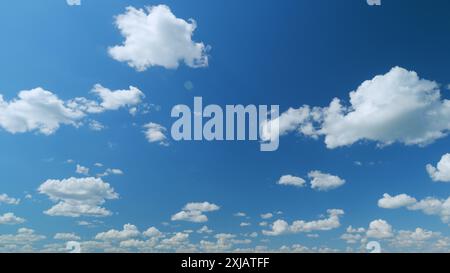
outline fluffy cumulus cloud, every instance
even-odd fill
[[[378,200],[378,206],[382,208],[389,209],[396,209],[402,207],[409,206],[416,203],[417,201],[416,199],[406,194],[401,194],[394,196],[390,196],[389,194],[385,193],[382,198]]]
[[[186,21],[175,16],[167,5],[158,5],[141,9],[137,9],[133,7],[128,7],[125,13],[121,14],[116,17],[116,25],[125,39],[123,44],[109,48],[109,54],[116,60],[122,62],[127,62],[129,66],[134,68],[139,71],[144,71],[148,68],[154,66],[161,66],[165,68],[172,69],[177,68],[181,62],[191,67],[200,67],[208,65],[208,60],[207,53],[208,47],[201,43],[193,42],[192,37],[197,25],[193,19]]]
[[[0,194],[0,203],[2,203],[10,205],[18,205],[20,203],[20,199],[18,199],[10,197],[6,194]]]
[[[146,139],[151,143],[158,143],[161,145],[166,146],[168,145],[167,138],[165,134],[166,130],[166,128],[156,123],[151,122],[145,125],[144,126],[144,131]]]
[[[319,171],[311,171],[308,175],[311,179],[311,188],[314,189],[321,191],[326,191],[334,189],[339,187],[345,184],[345,180],[337,176],[325,173],[323,173]]]
[[[392,237],[393,235],[392,227],[389,223],[384,220],[380,219],[372,221],[369,225],[369,227],[366,233],[367,237],[372,238],[382,239]]]
[[[62,216],[75,217],[86,216],[99,217],[111,215],[111,212],[102,206],[106,200],[117,199],[118,195],[110,185],[99,178],[90,177],[86,178],[71,178],[60,180],[48,180],[39,186],[38,191],[42,194],[47,195],[52,201],[58,203],[45,212],[45,213],[52,216]]]
[[[5,101],[2,95],[0,95],[0,127],[11,133],[22,133],[32,131],[38,131],[43,134],[48,135],[52,134],[63,124],[77,125],[77,122],[85,116],[81,110],[68,107],[66,103],[60,99],[54,94],[41,88],[34,88],[36,89],[21,91],[18,95],[18,97],[10,101]]]
[[[446,153],[448,154],[443,155],[441,159],[438,163],[436,167],[435,167],[430,164],[426,164],[426,169],[429,175],[433,181],[448,182],[450,182],[450,153]]]
[[[86,175],[86,176],[89,175],[89,168],[85,167],[86,166],[82,166],[78,164],[76,166],[76,173]]]
[[[99,233],[95,236],[96,241],[97,240],[102,240],[106,241],[113,240],[117,240],[121,241],[133,238],[141,235],[138,229],[135,225],[130,224],[126,224],[123,226],[123,230],[118,230],[112,229],[108,231]]]
[[[364,82],[354,91],[350,92],[350,105],[346,106],[337,98],[333,99],[329,106],[323,108],[304,106],[297,109],[290,109],[274,121],[280,124],[280,134],[285,134],[291,131],[295,131],[306,136],[316,137],[324,136],[327,147],[331,149],[339,147],[351,145],[359,141],[366,140],[373,141],[381,145],[387,145],[397,142],[409,145],[426,145],[447,135],[450,128],[450,101],[441,97],[439,86],[436,82],[420,78],[416,72],[407,70],[399,67],[394,67],[387,74],[377,76]]]
[[[185,221],[199,223],[206,222],[208,221],[208,217],[203,213],[208,212],[216,211],[220,209],[220,207],[215,204],[209,203],[210,202],[194,203],[195,202],[186,204],[184,208],[179,212],[173,215],[171,218],[172,221]]]
[[[80,6],[81,4],[81,0],[66,0],[66,3],[70,6]]]
[[[311,221],[295,220],[291,225],[287,222],[283,220],[278,220],[273,223],[270,230],[263,230],[263,234],[269,236],[276,236],[291,233],[309,232],[316,231],[324,231],[334,229],[340,227],[340,216],[344,215],[344,211],[340,209],[327,209],[328,218]]]
[[[281,177],[280,178],[277,183],[277,184],[282,185],[300,187],[304,187],[306,183],[307,182],[303,179],[302,178],[290,175],[285,175]]]
[[[439,216],[444,223],[450,223],[450,196],[446,199],[440,199],[433,197],[427,197],[421,200],[417,200],[405,194],[398,195],[394,197],[392,197],[386,193],[379,201],[378,203],[383,205],[382,208],[399,208],[404,207],[409,210],[414,211],[420,211],[427,215],[434,215]]]
[[[139,104],[145,96],[142,91],[135,87],[131,86],[126,90],[117,90],[113,91],[100,85],[101,84],[96,84],[93,89],[92,92],[98,96],[101,100],[100,107],[104,110],[116,110],[120,108],[128,106],[129,107]]]
[[[18,217],[12,213],[6,213],[2,215],[0,215],[0,225],[12,225],[21,224],[25,222],[25,219]]]
[[[54,133],[59,129],[61,125],[71,125],[77,127],[83,125],[83,119],[90,114],[96,114],[111,110],[116,110],[123,107],[131,107],[137,105],[141,102],[144,95],[139,89],[132,87],[128,90],[120,90],[112,91],[97,84],[92,91],[100,98],[100,101],[91,100],[84,97],[79,97],[65,101],[61,99],[55,94],[40,87],[35,89],[20,91],[17,98],[7,101],[0,93],[0,127],[6,131],[12,133],[38,132],[45,135],[50,135]]]
[[[42,235],[36,234],[34,230],[26,228],[19,228],[16,234],[4,234],[0,235],[0,246],[11,245],[25,245],[30,244],[34,242],[40,241],[45,239],[46,237]]]

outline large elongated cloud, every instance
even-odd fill
[[[30,131],[38,131],[46,135],[52,134],[59,128],[61,124],[67,124],[74,125],[85,116],[84,112],[78,109],[68,107],[66,103],[60,99],[54,94],[41,88],[36,88],[31,90],[27,90],[19,92],[18,97],[9,102],[4,100],[0,94],[0,126],[7,131],[11,133],[22,133]]]
[[[303,106],[297,109],[290,109],[273,122],[279,123],[281,135],[294,131],[300,134],[313,137],[324,136],[327,147],[331,149],[339,147],[351,145],[359,141],[366,140],[373,141],[381,145],[387,145],[397,142],[409,145],[418,145],[423,146],[447,135],[450,129],[450,100],[441,98],[439,86],[436,82],[419,78],[416,72],[399,67],[394,67],[387,74],[377,76],[364,82],[354,91],[349,93],[350,103],[347,107],[337,98],[333,99],[329,106],[323,108],[317,107]],[[263,136],[267,140],[273,136]]]
[[[202,43],[193,42],[192,37],[197,26],[195,21],[191,19],[187,21],[176,17],[166,5],[150,6],[145,9],[137,9],[133,7],[128,7],[125,13],[121,14],[116,17],[116,25],[125,39],[122,45],[116,46],[109,48],[109,54],[116,60],[122,62],[127,62],[129,66],[134,68],[139,71],[144,71],[148,68],[154,66],[161,66],[170,69],[178,68],[180,61],[191,67],[200,67],[208,65],[207,48],[209,48]]]
[[[378,202],[378,206],[383,208],[390,209],[395,209],[399,208],[404,207],[412,211],[420,211],[427,215],[435,215],[440,217],[443,222],[449,224],[450,222],[450,196],[446,199],[440,199],[433,197],[427,197],[419,201],[414,198],[410,196],[405,194],[401,194],[396,196],[391,196],[388,194],[384,194],[382,198]]]
[[[117,199],[119,195],[114,190],[110,185],[99,178],[90,177],[86,178],[71,178],[60,180],[46,180],[38,189],[39,193],[47,195],[53,202],[58,202],[44,213],[53,216],[58,216],[77,217],[84,216],[99,217],[108,216],[112,214],[108,209],[101,207],[105,202],[106,200]]]
[[[0,93],[0,127],[10,133],[23,133],[36,131],[45,135],[50,135],[56,132],[61,125],[68,125],[77,126],[81,125],[84,118],[91,114],[104,112],[110,110],[116,110],[123,107],[130,107],[141,103],[144,94],[138,89],[131,86],[129,90],[118,90],[112,91],[97,84],[93,89],[93,93],[97,94],[101,101],[91,100],[84,97],[80,97],[64,101],[52,92],[39,87],[34,89],[21,91],[16,98],[7,102]]]
[[[340,227],[340,218],[344,213],[344,211],[340,209],[327,209],[328,218],[311,221],[306,221],[300,220],[294,221],[290,226],[288,222],[282,220],[278,220],[273,223],[271,230],[263,230],[263,234],[269,236],[275,236],[292,233],[308,232],[317,231],[324,231],[334,229]]]

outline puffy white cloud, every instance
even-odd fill
[[[74,233],[56,233],[54,237],[55,240],[72,241],[79,241],[81,238],[77,235]]]
[[[408,196],[408,198],[403,197],[402,199],[409,201],[407,202],[397,202],[401,198],[390,197],[386,198],[386,193],[385,197],[379,200],[384,200],[382,203],[387,206],[384,208],[396,208],[405,207],[409,210],[414,211],[421,211],[425,214],[430,215],[434,215],[439,216],[444,223],[450,223],[450,196],[446,199],[440,199],[433,197],[427,197],[421,200],[417,201],[416,199]],[[393,207],[389,207],[390,204]],[[412,201],[416,200],[415,202]]]
[[[251,223],[247,222],[241,222],[240,225],[240,227],[246,227],[251,226]]]
[[[167,138],[165,134],[166,130],[166,128],[158,124],[151,122],[145,125],[144,126],[145,130],[144,132],[147,139],[150,143],[159,142],[160,145],[166,146],[168,145]]]
[[[66,3],[70,6],[80,6],[81,4],[81,0],[66,0]]]
[[[18,199],[10,197],[6,194],[0,194],[0,203],[2,203],[10,205],[18,205],[20,203],[20,199]]]
[[[34,230],[26,228],[19,228],[16,234],[6,234],[0,235],[0,245],[25,245],[33,243],[39,241],[43,240],[46,238],[45,236],[36,234]]]
[[[216,240],[215,242],[202,240],[200,242],[200,248],[207,252],[221,252],[228,251],[234,247],[236,245],[247,244],[251,243],[251,239],[236,239],[236,235],[232,234],[224,233],[219,233],[214,236]]]
[[[418,210],[428,215],[435,215],[439,216],[444,223],[449,223],[450,221],[450,197],[446,199],[439,199],[431,197],[428,197],[408,207],[409,210]]]
[[[129,239],[140,236],[140,233],[138,229],[135,225],[130,224],[126,224],[123,226],[123,230],[118,230],[112,229],[108,231],[104,232],[98,233],[95,237],[96,240],[109,241],[121,241]]]
[[[393,235],[392,227],[389,223],[384,220],[380,219],[372,221],[369,225],[369,227],[366,233],[367,237],[372,238],[382,239],[392,237]]]
[[[99,178],[90,177],[86,178],[71,178],[60,180],[48,180],[39,186],[38,190],[41,194],[45,194],[54,202],[58,203],[44,213],[53,216],[67,216],[71,217],[90,216],[99,217],[111,215],[111,212],[101,206],[106,200],[117,199],[118,195],[110,185]]]
[[[76,173],[86,175],[86,176],[89,175],[89,168],[82,166],[78,164],[76,166]]]
[[[92,92],[98,96],[102,101],[100,105],[103,111],[108,110],[116,110],[123,107],[129,107],[137,105],[142,102],[142,100],[145,96],[143,92],[136,87],[130,86],[128,90],[119,90],[111,91],[110,89],[106,88],[99,84],[96,84],[93,89]]]
[[[134,68],[139,71],[144,71],[148,68],[154,66],[161,66],[170,69],[177,68],[182,61],[191,67],[200,67],[208,65],[207,48],[203,43],[197,43],[191,40],[196,27],[196,23],[192,18],[188,22],[175,16],[171,11],[169,7],[164,5],[150,6],[145,9],[137,9],[133,7],[128,7],[125,13],[121,14],[116,17],[116,25],[125,39],[122,45],[109,48],[109,54],[116,60],[122,62],[127,62],[129,66]]]
[[[198,223],[204,222],[208,221],[208,217],[203,213],[208,212],[210,212],[215,211],[220,209],[220,207],[214,204],[208,202],[196,203],[192,202],[194,203],[190,203],[186,204],[182,211],[179,212],[173,215],[171,218],[172,221],[186,221]]]
[[[448,154],[443,155],[441,159],[438,163],[436,167],[435,167],[430,164],[426,164],[426,169],[433,181],[448,182],[450,182],[450,153],[446,153]]]
[[[273,217],[273,214],[271,213],[264,213],[266,214],[262,214],[260,215],[262,219],[269,219]]]
[[[362,140],[371,140],[383,145],[387,145],[398,142],[408,145],[426,145],[447,135],[450,128],[450,101],[441,98],[439,85],[435,82],[419,78],[416,72],[407,70],[399,67],[394,67],[386,74],[377,76],[370,80],[364,82],[354,91],[350,92],[350,106],[344,106],[338,98],[333,99],[329,106],[324,108],[314,108],[313,112],[309,106],[303,106],[298,109],[291,109],[281,115],[279,121],[282,134],[287,132],[296,130],[304,135],[316,137],[320,135],[325,136],[325,142],[328,148],[332,149],[338,147],[351,145]],[[283,115],[287,121],[282,121]]]
[[[311,182],[311,188],[314,189],[321,191],[326,191],[334,189],[339,187],[345,184],[345,180],[340,178],[337,176],[325,173],[323,173],[319,171],[312,171],[307,175],[312,179]]]
[[[69,108],[65,102],[61,100],[54,94],[41,88],[36,88],[31,90],[27,90],[19,92],[18,97],[8,102],[4,100],[2,95],[0,95],[0,127],[11,133],[22,133],[32,131],[38,131],[43,134],[48,135],[52,134],[59,128],[61,124],[77,125],[77,122],[86,115],[78,109]]]
[[[303,179],[302,178],[290,175],[284,175],[278,180],[277,184],[282,185],[286,185],[298,187],[304,187],[306,183],[307,182]]]
[[[208,234],[214,232],[209,228],[207,227],[209,226],[202,226],[201,228],[197,230],[197,233],[202,234],[206,233]]]
[[[397,232],[397,233],[390,244],[398,248],[403,248],[419,247],[423,245],[427,241],[433,238],[439,237],[441,233],[426,230],[418,227],[413,231],[405,230],[401,230]]]
[[[300,220],[294,221],[290,226],[286,221],[282,220],[278,220],[273,223],[271,230],[263,230],[263,234],[269,236],[276,236],[289,233],[298,233],[302,232],[323,231],[334,229],[340,227],[340,216],[344,215],[344,211],[339,209],[327,209],[328,218],[311,221],[306,221]]]
[[[6,131],[15,134],[35,131],[45,135],[50,135],[56,132],[61,125],[71,125],[77,127],[83,125],[83,119],[89,114],[101,113],[108,110],[116,110],[122,107],[129,107],[137,105],[141,102],[144,95],[139,89],[132,87],[128,90],[120,90],[112,91],[97,84],[92,91],[99,96],[102,101],[99,102],[82,97],[79,97],[65,101],[61,100],[58,96],[51,92],[39,87],[31,90],[20,91],[17,97],[7,102],[0,94],[0,127]]]
[[[143,233],[144,236],[149,237],[159,237],[163,235],[158,229],[154,227],[151,227],[149,228],[145,231]]]
[[[389,209],[394,209],[402,207],[409,206],[417,202],[418,201],[414,198],[406,194],[401,194],[394,196],[390,196],[389,194],[385,193],[382,198],[378,200],[378,206],[382,208]]]
[[[0,225],[12,225],[21,224],[25,222],[25,219],[20,217],[18,217],[12,213],[6,213],[2,215],[0,215]]]
[[[322,109],[318,107],[311,108],[310,106],[306,105],[296,109],[290,108],[285,112],[281,114],[278,118],[268,121],[262,123],[262,134],[261,138],[264,140],[272,140],[277,139],[277,133],[281,136],[296,130],[297,133],[306,135],[317,139],[318,134],[313,125],[315,122],[320,121],[322,114]],[[278,128],[278,130],[270,130],[270,128]]]

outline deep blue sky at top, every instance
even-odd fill
[[[414,228],[418,226],[445,232],[446,227],[439,219],[412,212],[382,210],[375,204],[385,191],[395,194],[405,192],[420,198],[427,196],[447,197],[450,192],[448,185],[432,183],[425,171],[425,164],[438,160],[448,150],[450,139],[443,139],[425,148],[394,145],[380,149],[373,143],[362,143],[329,151],[322,140],[306,139],[292,135],[282,138],[278,152],[260,153],[258,143],[216,142],[171,142],[169,148],[146,142],[141,125],[151,121],[169,128],[174,120],[170,118],[170,110],[176,103],[192,105],[194,96],[202,96],[205,104],[279,104],[282,111],[303,105],[326,106],[336,96],[348,102],[348,93],[373,76],[385,73],[397,65],[416,72],[422,77],[445,85],[449,83],[450,2],[443,0],[430,1],[384,0],[382,7],[370,7],[362,0],[207,1],[133,1],[85,0],[80,8],[68,7],[65,1],[47,0],[34,1],[16,0],[0,2],[0,31],[2,39],[0,46],[0,93],[8,100],[14,98],[20,90],[27,90],[40,86],[55,93],[62,99],[88,95],[93,85],[99,83],[111,89],[124,89],[133,84],[145,93],[147,102],[161,106],[161,110],[134,119],[124,110],[95,117],[107,126],[107,130],[99,132],[65,126],[50,137],[31,133],[14,135],[0,131],[0,191],[13,196],[22,196],[25,190],[37,196],[35,189],[48,178],[63,179],[74,175],[73,165],[63,164],[69,157],[83,165],[91,165],[97,162],[124,170],[125,176],[106,178],[121,196],[120,200],[107,202],[106,206],[118,214],[104,220],[107,226],[117,228],[128,222],[144,227],[170,220],[170,216],[189,201],[209,201],[223,206],[220,211],[210,214],[210,226],[217,230],[239,231],[239,220],[232,218],[232,212],[245,211],[255,219],[260,213],[281,210],[286,220],[315,219],[329,208],[342,208],[346,211],[341,229],[326,234],[320,240],[340,234],[346,225],[365,226],[373,219],[384,218],[398,228]],[[193,38],[211,46],[209,68],[191,69],[183,65],[177,70],[153,68],[139,73],[107,56],[107,48],[121,43],[123,39],[114,25],[114,16],[124,12],[126,6],[141,7],[166,3],[176,16],[185,19],[194,18],[198,25]],[[41,201],[16,208],[18,213],[28,219],[28,226],[51,233],[64,229],[85,234],[95,234],[98,230],[87,231],[76,226],[72,219],[50,217],[41,213],[51,205],[44,196]],[[281,175],[290,174],[305,177],[308,172],[315,169],[338,175],[348,181],[345,186],[331,192],[315,192],[308,188],[296,189],[279,187],[275,183]],[[303,234],[272,239],[289,241],[296,240],[308,242]],[[194,89],[188,92],[183,86],[186,81],[192,81]],[[16,227],[0,227],[1,232],[11,231]],[[450,92],[443,87],[443,95],[448,98]],[[355,166],[354,161],[362,161],[364,166]],[[188,228],[196,225],[182,223]]]

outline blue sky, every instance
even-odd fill
[[[0,141],[3,151],[0,155],[0,193],[19,200],[7,199],[0,207],[0,250],[5,251],[65,251],[65,240],[80,241],[86,251],[254,251],[365,251],[366,241],[378,240],[385,251],[447,251],[450,238],[446,200],[449,196],[450,159],[445,160],[450,141],[446,135],[450,128],[449,91],[446,86],[450,83],[448,72],[450,26],[447,21],[448,1],[382,1],[382,6],[370,6],[363,0],[341,1],[206,1],[129,1],[83,0],[81,5],[70,6],[64,0],[18,1],[1,1],[0,27],[4,42],[0,46],[1,72],[0,91]],[[170,116],[171,108],[178,104],[192,105],[194,96],[202,96],[205,104],[279,105],[283,114],[290,108],[315,107],[325,116],[332,98],[340,98],[342,105],[350,106],[349,93],[355,90],[364,96],[368,105],[380,94],[386,101],[375,114],[362,115],[363,121],[335,122],[313,121],[319,133],[314,137],[298,131],[304,123],[297,121],[281,136],[279,149],[274,152],[260,152],[258,142],[177,142],[171,139],[170,128],[175,119]],[[110,48],[122,45],[125,39],[115,24],[116,15],[125,15],[128,6],[140,9],[163,4],[188,27],[190,17],[196,21],[196,29],[188,33],[189,41],[169,52],[162,51],[149,59],[157,62],[139,70],[111,53]],[[50,133],[45,133],[47,118],[55,109],[45,110],[43,117],[33,112],[42,108],[25,108],[17,104],[19,91],[35,90],[39,87],[50,92],[68,109],[84,116],[79,118],[65,116]],[[150,42],[138,35],[143,46],[120,54],[138,56],[139,62],[151,49],[172,48],[170,25],[158,34],[170,33],[166,39],[157,36]],[[126,91],[128,102],[119,101],[116,108],[92,89],[96,83],[108,88],[111,98],[119,90]],[[321,179],[346,182],[335,188],[312,189],[309,174],[316,170],[325,175]],[[182,46],[201,43],[205,48],[195,52],[209,61],[197,67],[184,60],[192,58]],[[413,110],[400,113],[399,119],[372,121],[396,108],[389,104],[392,93],[399,107]],[[150,123],[166,128],[163,138],[146,138],[144,126]],[[80,110],[84,105],[69,106],[69,102],[78,96],[96,104],[97,110]],[[306,182],[303,187],[276,184],[286,174]],[[192,216],[176,220],[173,216],[182,211],[207,216],[207,221],[193,222]],[[61,203],[69,204],[77,215],[69,215],[64,209],[52,214],[48,210]],[[417,135],[438,132],[440,136],[410,143],[406,140]],[[104,208],[108,213],[86,213],[80,204],[90,204],[89,209]],[[364,89],[359,85],[379,75],[379,83]],[[346,144],[329,147],[326,137],[335,137]],[[378,205],[385,192],[395,199],[387,205]],[[100,175],[108,169],[121,170],[122,174]],[[352,132],[360,137],[350,141],[343,132]],[[32,244],[20,240],[27,235],[36,239]],[[438,88],[441,96],[427,104]],[[158,229],[157,235],[143,232],[152,227]],[[76,172],[77,165],[88,168],[89,172]],[[179,66],[175,68],[167,64],[174,57]],[[434,206],[420,200],[433,197]],[[427,105],[422,108],[414,104],[414,99]],[[211,232],[196,232],[206,225]],[[273,213],[269,219],[262,219],[261,214]],[[151,17],[152,12],[143,10],[141,15]],[[133,95],[131,85],[142,92]],[[434,172],[425,168],[428,163],[435,167]],[[22,122],[38,119],[24,127]],[[65,191],[71,177],[74,184]],[[326,212],[337,208],[344,213]],[[108,193],[112,187],[117,199]],[[428,114],[440,112],[428,120]],[[78,186],[86,191],[77,194]],[[234,216],[244,211],[245,217]],[[136,114],[128,113],[136,106]],[[93,130],[93,122],[101,127]],[[354,242],[346,242],[350,234]]]

